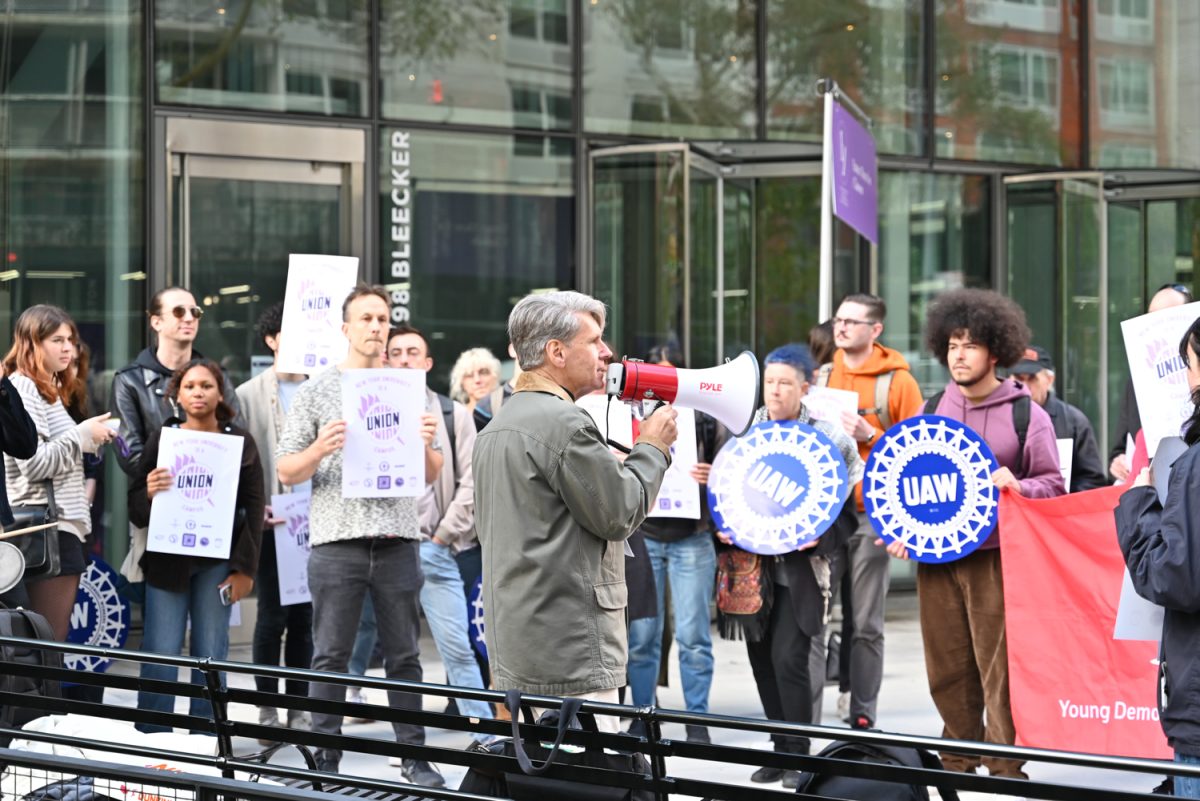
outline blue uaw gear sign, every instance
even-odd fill
[[[130,618],[130,604],[117,593],[117,573],[99,558],[94,557],[81,578],[70,620],[69,643],[116,649],[122,648],[127,640]],[[111,659],[95,655],[63,654],[64,666],[71,669],[97,673],[106,671],[112,663]]]
[[[924,563],[943,563],[963,558],[984,542],[993,530],[997,519],[998,491],[991,478],[998,465],[988,445],[975,431],[957,420],[937,415],[921,415],[893,425],[872,449],[864,472],[863,495],[865,510],[875,531],[888,543],[903,542],[911,558]]]
[[[486,660],[488,656],[485,638],[485,631],[484,612],[481,577],[477,577],[472,586],[468,599],[468,606],[469,638],[474,649]]]
[[[845,463],[832,440],[818,429],[793,421],[757,423],[744,436],[727,442],[713,462],[708,485],[711,512],[718,527],[729,534],[738,547],[754,553],[769,555],[788,553],[822,535],[835,520],[850,491]]]

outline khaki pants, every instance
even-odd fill
[[[1014,745],[1015,733],[1010,704],[1002,574],[999,549],[980,550],[958,561],[942,565],[919,564],[917,578],[920,615],[930,693],[944,723],[943,734],[945,738]],[[1021,768],[1024,762],[983,757],[982,762],[992,775],[1027,779]],[[981,762],[980,758],[943,752],[942,759],[946,769],[972,773]]]

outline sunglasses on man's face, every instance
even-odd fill
[[[183,320],[185,315],[190,312],[193,318],[197,320],[201,319],[204,314],[203,308],[196,306],[192,306],[176,305],[169,312],[177,319]]]

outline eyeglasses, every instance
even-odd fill
[[[861,325],[873,325],[875,321],[867,320],[862,320],[847,318],[833,317],[831,320],[832,326],[837,327],[843,325],[850,327]]]
[[[179,305],[174,307],[170,310],[172,315],[177,319],[182,320],[189,311],[193,318],[197,320],[202,318],[204,314],[204,309],[198,306],[187,306]]]

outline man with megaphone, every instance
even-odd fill
[[[485,626],[495,687],[545,695],[573,696],[615,704],[626,679],[627,645],[625,614],[628,599],[624,573],[624,542],[647,515],[670,463],[670,448],[677,436],[674,410],[666,405],[645,419],[629,456],[619,463],[590,415],[573,401],[604,386],[610,351],[602,341],[606,309],[600,301],[575,291],[528,295],[512,309],[507,330],[522,372],[512,395],[477,439],[474,454],[476,527],[483,554]],[[617,719],[602,717],[597,720],[602,730],[617,731]]]

